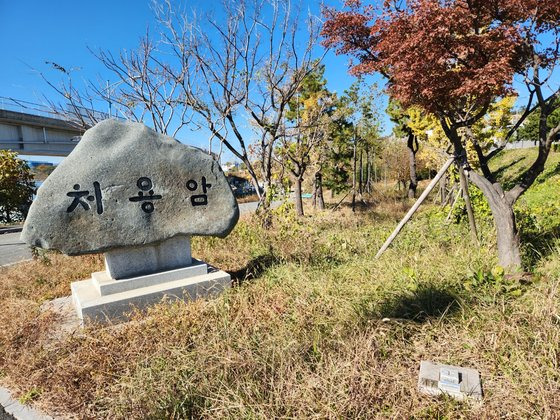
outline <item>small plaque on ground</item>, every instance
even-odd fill
[[[479,372],[475,369],[434,363],[427,361],[421,361],[418,383],[418,388],[421,393],[432,395],[437,395],[446,394],[459,400],[470,398],[478,400],[482,400],[482,391]]]

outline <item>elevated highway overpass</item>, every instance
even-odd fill
[[[0,149],[9,149],[17,152],[21,155],[66,156],[72,151],[81,138],[84,130],[72,123],[64,120],[47,116],[35,115],[31,113],[10,110],[4,109],[0,109]]]

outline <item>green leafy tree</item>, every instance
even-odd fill
[[[0,150],[0,218],[5,222],[10,223],[15,219],[25,217],[29,206],[32,200],[32,196],[35,191],[33,177],[29,167],[26,162],[18,158],[17,153],[7,150]]]
[[[538,108],[528,116],[518,133],[519,140],[528,141],[532,141],[536,144],[539,140],[539,126],[541,115],[540,109]],[[551,130],[560,124],[560,101],[559,99],[555,105],[556,109],[551,113],[547,120],[547,130]],[[560,135],[557,134],[556,141],[560,140]]]
[[[337,98],[335,107],[331,115],[331,121],[329,125],[328,139],[325,144],[325,148],[323,168],[323,183],[333,194],[337,194],[347,190],[349,185],[352,166],[353,147],[352,143],[354,130],[353,125],[349,118],[350,111],[347,108],[345,103],[339,98]]]
[[[332,95],[332,105],[328,111],[329,123],[326,138],[318,150],[318,161],[321,165],[322,184],[334,194],[352,190],[355,202],[356,193],[370,192],[373,181],[372,170],[376,154],[379,154],[380,148],[379,138],[380,126],[375,104],[378,93],[375,86],[367,86],[360,79],[341,95],[343,96]]]
[[[362,88],[357,92],[360,96],[359,101],[359,117],[357,123],[358,142],[357,147],[358,169],[357,173],[358,177],[358,191],[360,195],[365,192],[370,193],[372,189],[373,180],[372,173],[372,168],[375,156],[379,154],[382,148],[380,140],[381,136],[381,125],[376,100],[380,95],[377,84],[369,86],[362,85]]]
[[[322,153],[314,153],[326,139],[330,120],[329,114],[333,107],[333,96],[326,87],[326,81],[324,77],[325,68],[321,65],[305,77],[297,93],[289,103],[289,109],[286,115],[287,119],[291,126],[286,128],[278,152],[284,163],[284,167],[288,169],[295,181],[295,208],[298,216],[303,216],[302,185],[306,173],[314,158],[318,160],[319,174],[315,173],[315,178],[319,180],[320,194],[322,198],[321,177],[320,170],[322,163],[320,157]]]
[[[361,78],[351,85],[349,89],[345,91],[341,101],[349,113],[348,117],[352,124],[353,129],[352,178],[352,209],[355,210],[356,199],[357,195],[362,196],[364,182],[369,187],[371,183],[371,179],[364,176],[363,156],[366,155],[367,159],[366,167],[370,167],[369,156],[370,149],[374,149],[378,144],[380,128],[380,124],[375,104],[378,94],[376,85],[367,86]]]

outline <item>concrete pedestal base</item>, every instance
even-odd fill
[[[150,305],[157,303],[164,298],[190,300],[217,295],[230,286],[230,275],[225,272],[210,268],[204,263],[193,259],[193,264],[187,267],[121,280],[116,280],[110,277],[107,272],[94,273],[91,279],[71,283],[72,298],[80,319],[84,322],[93,321],[100,322],[125,320],[127,316],[134,308],[143,309]]]
[[[192,262],[190,240],[189,236],[180,235],[158,243],[132,247],[121,248],[110,250],[105,253],[105,267],[109,276],[114,279],[121,279],[128,278],[166,271],[189,266]]]

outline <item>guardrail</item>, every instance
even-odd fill
[[[64,119],[64,111],[55,112],[50,106],[17,99],[16,98],[0,96],[0,109],[3,110],[25,113],[34,115],[59,119]],[[108,113],[82,107],[76,107],[69,104],[67,106],[69,119],[80,120],[76,117],[71,119],[71,115],[79,113],[84,120],[87,121],[93,116],[95,120],[99,121],[110,117]],[[112,118],[122,119],[114,115]]]
[[[16,99],[15,98],[0,96],[0,109],[4,110],[13,111],[48,117],[54,118],[59,116],[56,112],[52,111],[48,106],[44,105]]]

